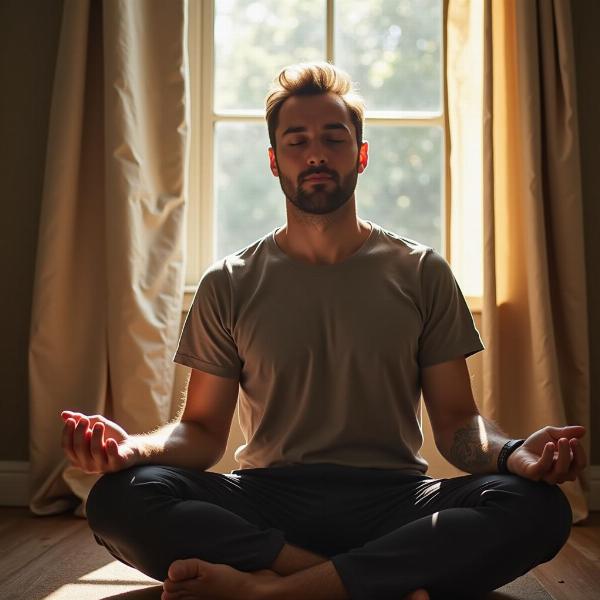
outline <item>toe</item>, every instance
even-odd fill
[[[178,592],[173,593],[171,592],[163,591],[160,597],[160,600],[180,600],[184,597]]]
[[[174,561],[170,566],[168,570],[168,576],[171,581],[178,581],[195,578],[200,578],[204,576],[204,572],[202,569],[202,562],[197,559],[184,559]]]

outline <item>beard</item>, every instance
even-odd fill
[[[299,182],[295,187],[291,179],[280,173],[280,186],[287,199],[302,212],[317,215],[327,214],[335,211],[345,204],[353,195],[356,187],[358,176],[357,169],[340,178],[338,174],[325,168],[316,168],[300,174],[298,178]],[[302,180],[307,176],[315,173],[325,173],[332,177],[332,181],[321,183],[309,183]]]

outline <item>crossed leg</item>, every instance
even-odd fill
[[[209,598],[214,599],[221,598],[231,600],[237,598],[251,600],[282,600],[303,600],[308,597],[312,600],[349,600],[350,597],[333,564],[327,558],[287,543],[269,570],[260,570],[249,574],[238,571],[226,565],[217,565],[196,559],[177,560],[169,568],[169,577],[164,584],[164,592],[160,600],[181,600]],[[425,589],[418,589],[404,597],[404,600],[429,600],[429,595]]]
[[[297,496],[306,492],[316,500],[311,487],[292,490],[278,483],[247,481],[244,487],[215,473],[189,474],[173,468],[146,467],[102,478],[88,499],[88,520],[98,539],[115,557],[164,582],[163,600],[258,598],[284,600],[309,597],[315,600],[368,600],[376,598],[423,600],[449,592],[490,591],[552,557],[568,538],[571,516],[567,501],[556,486],[538,485],[514,476],[491,476],[422,481],[416,488],[409,482],[398,497],[395,482],[357,512],[355,503],[342,521],[333,519],[331,529],[304,535],[294,524],[314,529],[312,509],[294,506]],[[313,534],[323,541],[342,541],[343,550],[322,547],[326,558],[292,544],[309,547]],[[368,521],[369,536],[358,545],[343,535],[353,529]],[[286,533],[263,520],[260,515],[276,516]],[[333,501],[336,509],[349,498],[345,491]],[[386,516],[376,528],[369,522],[372,515]],[[320,527],[328,527],[321,510]]]

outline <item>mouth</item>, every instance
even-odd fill
[[[331,176],[324,174],[314,174],[308,176],[303,179],[303,183],[305,181],[313,183],[318,183],[323,182],[330,181],[333,179]]]

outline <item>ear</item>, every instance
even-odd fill
[[[271,172],[272,172],[274,176],[278,177],[279,173],[276,160],[275,152],[273,148],[269,146],[268,150],[270,166]]]
[[[362,173],[366,169],[368,162],[368,142],[364,141],[361,145],[359,152],[359,158],[358,173]]]

